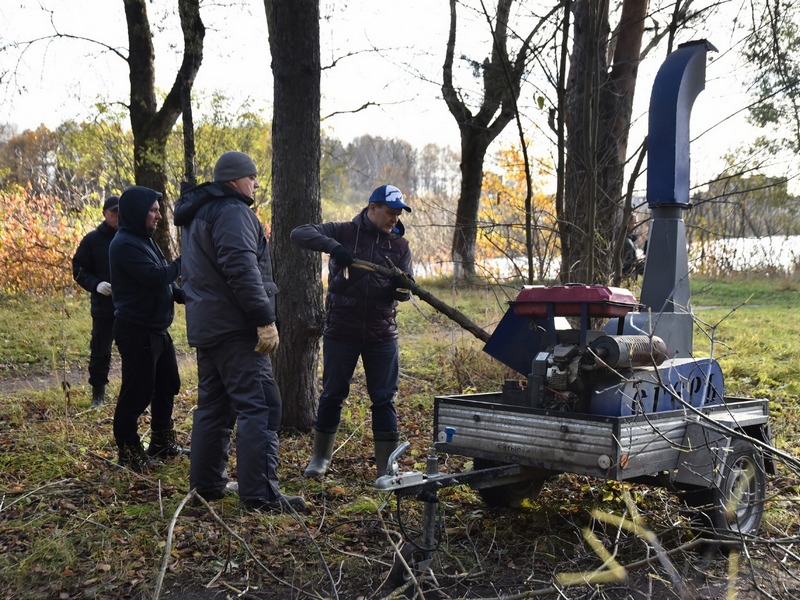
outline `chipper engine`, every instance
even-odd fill
[[[434,442],[426,473],[398,471],[396,460],[409,444],[402,445],[389,460],[387,475],[377,480],[374,488],[422,499],[426,504],[423,539],[403,546],[404,558],[424,562],[436,544],[434,528],[436,489],[465,483],[477,489],[487,504],[509,507],[526,498],[535,498],[548,478],[566,472],[614,480],[642,482],[676,491],[704,517],[702,527],[721,536],[750,536],[759,529],[764,509],[766,473],[775,471],[769,453],[768,401],[725,396],[723,374],[716,359],[694,357],[684,211],[689,209],[689,117],[694,99],[704,87],[706,53],[712,47],[703,40],[682,45],[663,63],[654,81],[649,113],[647,201],[652,214],[640,301],[625,289],[591,285],[526,286],[517,294],[483,350],[520,374],[520,378],[506,381],[500,392],[435,397],[434,410]],[[474,470],[451,474],[439,472],[437,452],[472,457]]]

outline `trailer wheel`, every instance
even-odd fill
[[[722,534],[755,534],[760,526],[764,511],[766,480],[763,455],[752,443],[737,438],[731,441],[731,449],[722,468],[720,484],[711,488],[688,493],[685,499],[690,506],[700,509],[703,526],[710,526],[716,532]]]
[[[516,507],[526,499],[535,500],[540,494],[545,483],[549,477],[545,475],[514,483],[505,484],[489,487],[482,487],[477,490],[484,503],[491,507],[504,508]],[[501,466],[505,463],[478,458],[473,459],[473,470],[477,470]]]

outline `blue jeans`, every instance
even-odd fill
[[[315,426],[319,431],[331,433],[335,432],[339,426],[344,400],[348,397],[351,380],[359,357],[361,357],[366,377],[367,389],[371,402],[372,424],[373,432],[392,433],[397,431],[397,416],[394,400],[398,388],[399,366],[399,352],[397,339],[371,344],[351,342],[323,337],[323,391],[320,397]]]

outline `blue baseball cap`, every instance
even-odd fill
[[[401,191],[396,187],[392,185],[384,184],[374,190],[369,199],[369,203],[380,202],[393,209],[402,209],[411,212],[411,208],[403,202],[403,196]]]

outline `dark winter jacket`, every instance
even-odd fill
[[[232,337],[252,337],[255,345],[256,327],[268,325],[276,321],[275,303],[278,289],[274,282],[268,243],[262,225],[251,207],[253,200],[239,193],[223,183],[211,182],[191,188],[184,192],[176,204],[174,214],[175,225],[182,227],[182,270],[183,288],[186,293],[187,340],[194,347],[210,347]]]
[[[141,186],[133,186],[124,191],[120,198],[119,211],[119,230],[111,243],[109,252],[111,273],[112,295],[115,308],[115,317],[153,331],[166,331],[174,319],[174,301],[179,300],[183,293],[173,284],[180,274],[181,258],[169,264],[145,227],[147,214],[153,203],[160,197],[159,193]]]
[[[328,337],[356,342],[371,343],[397,338],[396,306],[398,300],[408,299],[408,293],[398,293],[395,286],[389,278],[377,273],[351,267],[344,269],[332,258],[329,263],[328,289],[326,299],[326,319],[323,334]],[[291,240],[305,248],[328,253],[341,245],[352,252],[353,257],[390,268],[394,266],[413,278],[412,257],[408,242],[403,236],[405,227],[398,221],[394,231],[387,235],[375,228],[368,218],[366,208],[350,222],[332,222],[316,225],[310,224],[297,227],[291,233]]]
[[[114,306],[111,296],[106,296],[97,292],[97,287],[100,282],[105,281],[110,283],[109,247],[116,231],[104,221],[82,239],[72,259],[73,278],[80,286],[91,293],[91,316],[111,318],[114,314]]]

